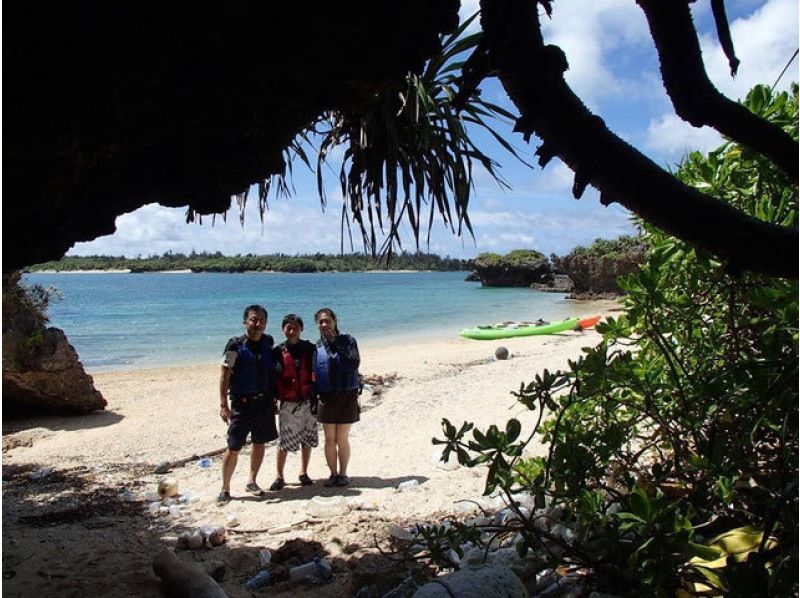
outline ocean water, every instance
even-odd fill
[[[523,288],[482,288],[479,283],[465,282],[466,272],[381,272],[373,273],[330,273],[296,274],[161,273],[143,274],[113,273],[37,273],[24,275],[24,283],[58,288],[62,298],[49,308],[50,324],[64,330],[88,372],[196,363],[216,362],[228,338],[243,333],[242,312],[246,304],[261,303],[269,312],[267,333],[282,341],[280,323],[285,313],[298,313],[306,323],[303,337],[315,341],[318,335],[312,316],[320,307],[330,307],[337,313],[340,330],[354,335],[361,345],[372,342],[380,344],[456,336],[460,328],[506,320],[538,319],[555,320],[586,312],[579,303],[565,299],[565,295],[538,292]]]

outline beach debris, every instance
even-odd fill
[[[269,584],[271,580],[271,576],[269,571],[265,569],[262,569],[253,577],[247,581],[244,585],[247,589],[251,590],[255,590],[263,587]]]
[[[494,355],[497,360],[505,360],[509,358],[509,352],[507,348],[502,346],[496,348],[494,354]]]
[[[190,531],[184,531],[178,537],[178,546],[183,548],[196,549],[202,548],[205,545],[212,547],[218,546],[226,542],[226,532],[225,527],[205,525]]]
[[[162,503],[159,501],[151,501],[148,505],[148,511],[152,516],[156,516],[160,514],[160,508],[162,507]]]
[[[171,505],[168,509],[169,514],[173,518],[178,518],[180,517],[182,513],[180,507],[177,505]]]
[[[125,502],[133,502],[137,499],[131,490],[124,487],[120,492],[119,497],[120,501]]]
[[[272,555],[271,551],[267,548],[264,548],[259,551],[259,560],[262,566],[268,565],[271,561]]]
[[[28,473],[28,478],[31,480],[40,480],[45,478],[49,476],[54,472],[54,468],[50,467],[45,467],[38,470]]]
[[[227,536],[227,532],[224,526],[201,526],[198,530],[205,542],[212,546],[218,546],[226,542]]]
[[[397,487],[398,491],[402,492],[411,490],[419,486],[419,481],[416,479],[410,479],[412,480],[407,480],[400,483]]]
[[[158,494],[162,497],[175,497],[178,493],[178,481],[174,478],[167,478],[160,481],[158,487]]]
[[[291,581],[310,583],[324,583],[331,580],[331,566],[328,561],[319,557],[315,557],[314,559],[306,563],[294,567],[290,569],[289,573]]]
[[[414,594],[414,598],[448,598],[452,596],[503,596],[508,598],[527,597],[528,593],[521,580],[509,568],[490,564],[462,569],[453,573],[441,576],[419,588]]]
[[[444,449],[436,449],[432,456],[433,463],[439,468],[448,471],[453,471],[459,468],[459,464],[457,455],[454,450],[449,453],[447,461],[443,461],[443,457]]]
[[[232,528],[240,525],[240,521],[239,520],[235,515],[231,514],[226,517],[226,527]]]
[[[346,497],[342,496],[325,497],[321,496],[316,496],[309,500],[306,508],[306,512],[313,517],[322,519],[346,514],[351,510]]]
[[[347,503],[350,510],[372,511],[376,511],[379,507],[377,503],[373,500],[366,501],[366,499],[359,497],[351,497],[347,499]]]
[[[160,500],[160,497],[158,493],[152,490],[149,490],[144,493],[144,500],[149,503]]]
[[[163,461],[158,462],[153,471],[156,474],[162,474],[167,473],[170,469],[170,462],[165,460],[161,460]]]
[[[210,458],[206,457],[205,457],[196,461],[196,465],[201,468],[208,468],[210,467],[212,462]]]
[[[196,531],[188,535],[187,542],[188,548],[195,550],[201,548],[204,544],[204,540],[203,535]]]
[[[412,542],[414,539],[414,535],[409,531],[396,525],[390,525],[388,531],[390,537],[396,540],[403,542]]]
[[[175,596],[179,598],[227,598],[226,593],[213,578],[221,578],[224,574],[224,564],[216,561],[211,561],[203,563],[190,563],[181,561],[172,549],[165,549],[155,556],[153,563],[153,569],[157,576],[160,577],[168,595]]]

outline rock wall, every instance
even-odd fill
[[[567,272],[574,285],[570,298],[609,298],[621,295],[622,291],[617,282],[618,277],[634,272],[645,259],[645,247],[641,245],[622,252],[599,255],[592,253],[578,253],[574,252],[566,256],[551,258],[555,269]]]
[[[4,415],[43,411],[50,412],[84,413],[104,409],[107,403],[100,392],[95,389],[92,377],[86,374],[76,352],[61,329],[45,326],[46,319],[37,306],[18,284],[18,275],[3,279],[3,322],[2,345],[3,353],[2,396]]]
[[[543,255],[531,250],[515,250],[503,256],[489,253],[479,255],[473,262],[475,277],[480,281],[482,286],[491,287],[529,287],[534,284],[548,284],[553,280],[552,269],[547,259]]]

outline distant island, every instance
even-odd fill
[[[467,280],[477,282],[486,287],[529,287],[536,290],[570,294],[571,298],[604,298],[618,296],[622,292],[617,283],[617,277],[631,273],[644,261],[645,245],[639,236],[623,236],[613,240],[597,239],[588,247],[578,246],[565,256],[545,255],[532,249],[515,249],[505,254],[481,253],[474,259],[460,259],[419,252],[405,252],[387,257],[375,257],[361,253],[288,255],[284,254],[225,256],[221,252],[183,253],[167,252],[162,255],[132,258],[109,256],[72,256],[28,267],[27,272],[50,272],[119,271],[135,273],[160,272],[212,272],[239,273],[243,272],[286,273],[360,272],[381,271],[468,271]]]
[[[472,261],[419,252],[413,253],[405,252],[387,257],[376,258],[363,254],[328,254],[318,253],[291,256],[284,254],[258,255],[254,254],[227,256],[220,253],[192,252],[188,254],[167,252],[160,256],[153,256],[132,258],[109,256],[68,256],[56,261],[45,262],[27,268],[27,272],[114,271],[122,270],[137,273],[175,271],[208,272],[271,272],[296,273],[383,271],[466,271],[472,268]]]

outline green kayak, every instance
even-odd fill
[[[510,323],[503,325],[481,326],[462,329],[459,333],[462,337],[479,340],[491,340],[534,335],[553,334],[573,329],[579,325],[580,319],[576,317],[542,324],[530,323]]]

